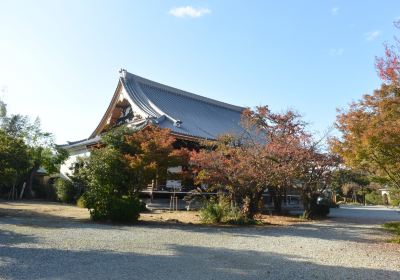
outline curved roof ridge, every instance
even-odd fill
[[[139,84],[138,85],[138,81],[134,80],[133,86],[132,88],[131,83],[129,83],[125,82],[126,77],[122,77],[120,78],[124,88],[126,89],[129,95],[138,106],[144,111],[152,117],[157,118],[164,116],[171,120],[174,123],[178,121],[174,118],[162,110],[151,100],[148,97],[142,90]]]
[[[180,95],[197,100],[203,102],[220,107],[221,107],[235,111],[237,111],[242,112],[245,108],[220,101],[199,95],[186,91],[166,85],[150,80],[126,71],[127,77],[133,78],[135,81],[140,82],[151,87],[155,87],[164,90]]]
[[[153,117],[159,117],[162,115],[162,111],[151,102],[147,97],[141,90],[139,85],[134,80],[134,88],[132,88],[131,83],[127,83],[123,77],[120,78],[120,79],[123,85],[129,96],[134,102],[136,104],[146,113]]]

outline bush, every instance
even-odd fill
[[[317,205],[313,212],[314,217],[319,218],[325,218],[330,212],[330,208],[329,204],[320,204],[318,205]]]
[[[138,202],[140,203],[140,207],[139,208],[140,212],[148,212],[149,210],[147,207],[145,202],[141,200]]]
[[[229,224],[240,225],[248,225],[257,224],[257,221],[253,219],[249,219],[244,216],[238,207],[229,207],[225,219],[225,223]]]
[[[372,192],[365,195],[365,200],[367,204],[378,205],[383,205],[384,203],[382,195],[375,191]]]
[[[215,198],[211,198],[209,201],[205,202],[203,206],[200,211],[200,216],[201,220],[205,223],[221,223],[226,217],[229,210],[226,204],[224,203],[219,203]]]
[[[139,218],[142,205],[139,199],[133,198],[124,197],[120,198],[115,196],[112,200],[111,207],[109,210],[108,215],[109,220],[115,222],[127,222],[132,223],[136,222]]]
[[[399,206],[400,208],[400,190],[392,188],[390,191],[389,195],[390,199],[390,204],[393,206]]]
[[[38,182],[35,182],[32,188],[34,195],[35,198],[46,199],[46,200],[55,201],[57,200],[57,195],[53,185],[49,184],[42,184]]]
[[[310,204],[310,208],[308,211],[304,211],[303,216],[304,219],[312,219],[325,218],[330,212],[331,204],[331,199],[319,197],[316,197],[311,200]]]
[[[84,196],[81,196],[77,201],[77,206],[80,208],[86,208],[86,201]]]
[[[207,223],[214,224],[218,223],[239,224],[254,224],[253,220],[246,219],[241,212],[239,207],[231,207],[230,202],[223,197],[219,197],[219,202],[217,198],[212,198],[204,203],[202,208],[200,210],[200,217],[203,223]]]
[[[137,222],[142,208],[143,207],[141,202],[138,198],[125,196],[121,197],[115,194],[109,193],[100,188],[101,189],[97,189],[89,191],[84,194],[85,206],[89,209],[92,220],[97,221],[107,221],[125,223],[132,223]]]
[[[400,245],[400,222],[388,222],[384,224],[383,223],[383,227],[387,230],[391,232],[396,235],[396,237],[390,241],[394,243],[399,243]]]
[[[59,178],[55,181],[54,187],[55,186],[57,197],[61,202],[68,203],[73,203],[76,199],[76,193],[74,185],[72,181],[66,180]]]

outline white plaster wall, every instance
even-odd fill
[[[70,151],[69,152],[70,154],[67,160],[61,165],[60,170],[60,176],[64,178],[67,178],[73,174],[73,169],[74,165],[77,161],[79,157],[86,157],[90,156],[90,153],[86,148],[78,150]]]

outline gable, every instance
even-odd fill
[[[108,108],[102,119],[90,138],[94,138],[110,126],[115,126],[124,123],[133,123],[137,122],[150,121],[164,128],[169,128],[174,134],[206,139],[215,139],[222,134],[240,134],[243,130],[240,125],[241,118],[241,114],[244,108],[211,99],[154,82],[132,74],[122,69],[120,79],[116,90]]]

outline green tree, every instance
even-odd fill
[[[0,129],[9,137],[15,140],[15,143],[22,141],[26,146],[30,164],[30,168],[27,170],[20,170],[19,175],[25,177],[27,184],[27,188],[25,193],[28,197],[32,195],[32,188],[33,180],[39,168],[44,167],[49,174],[58,172],[59,166],[68,156],[67,151],[56,146],[53,135],[51,133],[45,132],[41,129],[41,124],[38,118],[33,122],[26,116],[18,114],[7,114],[6,104],[2,101],[0,104]]]
[[[30,165],[30,160],[28,152],[28,148],[22,140],[23,139],[16,139],[8,135],[7,133],[0,129],[0,187],[3,186],[3,188],[7,187],[14,186],[19,183],[22,175],[26,174]]]
[[[168,129],[163,129],[150,125],[137,131],[122,127],[113,129],[102,137],[101,147],[92,151],[90,157],[85,160],[83,167],[78,170],[79,176],[87,179],[87,190],[84,195],[87,208],[89,209],[94,220],[105,220],[133,222],[138,218],[139,204],[138,193],[155,179],[166,179],[168,175],[168,167],[187,164],[187,151],[174,149],[173,144],[175,140]],[[123,209],[129,211],[129,215],[123,214]]]

